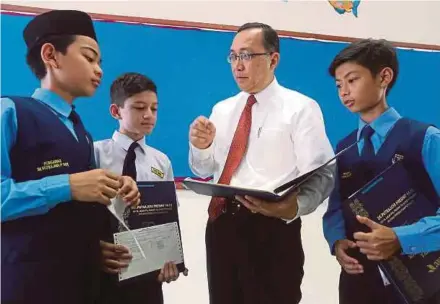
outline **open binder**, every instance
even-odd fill
[[[357,141],[343,150],[342,150],[329,160],[317,168],[302,175],[278,187],[272,191],[226,185],[200,181],[189,178],[186,179],[182,182],[185,187],[199,194],[214,197],[223,197],[229,199],[233,199],[237,196],[249,196],[272,202],[277,202],[282,200],[295,191],[304,183],[322,169],[330,164],[340,155],[344,153],[358,143]]]

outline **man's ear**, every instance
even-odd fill
[[[280,59],[280,54],[276,52],[274,52],[270,57],[270,67],[272,70],[276,70],[274,69],[278,66]]]

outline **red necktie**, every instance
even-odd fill
[[[247,149],[248,140],[252,121],[252,107],[256,102],[254,95],[249,95],[246,105],[241,115],[231,144],[226,162],[218,183],[221,184],[229,184],[234,173],[238,167]],[[223,211],[226,202],[226,198],[217,197],[213,197],[208,208],[209,219],[212,221],[216,219]]]

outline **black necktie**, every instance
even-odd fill
[[[135,162],[136,158],[135,149],[140,145],[136,142],[133,142],[130,146],[127,152],[127,154],[124,160],[122,175],[125,176],[129,176],[135,180],[136,182],[136,178],[137,174]],[[123,215],[124,222],[129,226],[129,219],[131,212],[131,208],[127,206],[124,210]],[[121,231],[125,231],[125,229],[119,222],[118,224],[118,230]]]
[[[361,135],[364,140],[364,145],[361,154],[361,158],[363,162],[364,166],[363,173],[363,177],[367,183],[369,181],[375,176],[375,167],[373,163],[374,157],[375,157],[374,148],[371,139],[372,134],[374,134],[374,130],[369,126],[368,125],[362,130]]]
[[[127,154],[124,161],[122,175],[129,176],[133,178],[136,182],[137,174],[135,162],[136,158],[135,149],[140,145],[136,142],[133,142],[130,146],[127,152]]]
[[[83,145],[88,147],[89,163],[89,168],[93,167],[92,161],[93,149],[92,141],[88,138],[88,134],[84,127],[84,126],[80,118],[80,117],[74,109],[72,105],[72,109],[70,114],[68,118],[72,121],[73,125],[74,131],[78,139],[78,142]]]
[[[373,143],[372,145],[371,137],[374,133],[375,131],[374,130],[371,126],[367,125],[363,129],[361,133],[361,136],[364,140],[364,145],[361,153],[361,157],[364,161],[369,162],[373,159],[375,155],[374,150]]]
[[[80,118],[79,116],[74,109],[73,107],[72,110],[68,118],[72,121],[74,130],[79,142],[83,142],[81,141],[83,140],[85,135],[85,131]]]

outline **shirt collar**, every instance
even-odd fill
[[[127,135],[123,134],[118,131],[115,131],[113,134],[112,139],[117,143],[122,146],[122,148],[127,152],[130,146],[134,141],[129,137]],[[137,141],[142,151],[145,152],[146,149],[145,136],[143,138]]]
[[[72,106],[68,103],[61,97],[57,94],[47,89],[39,88],[34,91],[32,98],[36,99],[40,101],[48,106],[56,112],[68,118],[72,110]]]
[[[392,107],[388,109],[372,122],[369,124],[372,128],[379,136],[384,137],[385,137],[392,128],[397,121],[401,118],[400,114],[393,108]],[[361,119],[359,121],[359,126],[357,136],[358,140],[363,128],[368,124]]]
[[[279,87],[279,84],[276,78],[275,76],[273,80],[265,89],[255,94],[253,94],[255,97],[257,101],[257,103],[263,103],[263,102],[272,100],[273,98],[276,94],[275,94]],[[246,98],[247,99],[251,94],[250,94],[246,92],[242,92]]]

